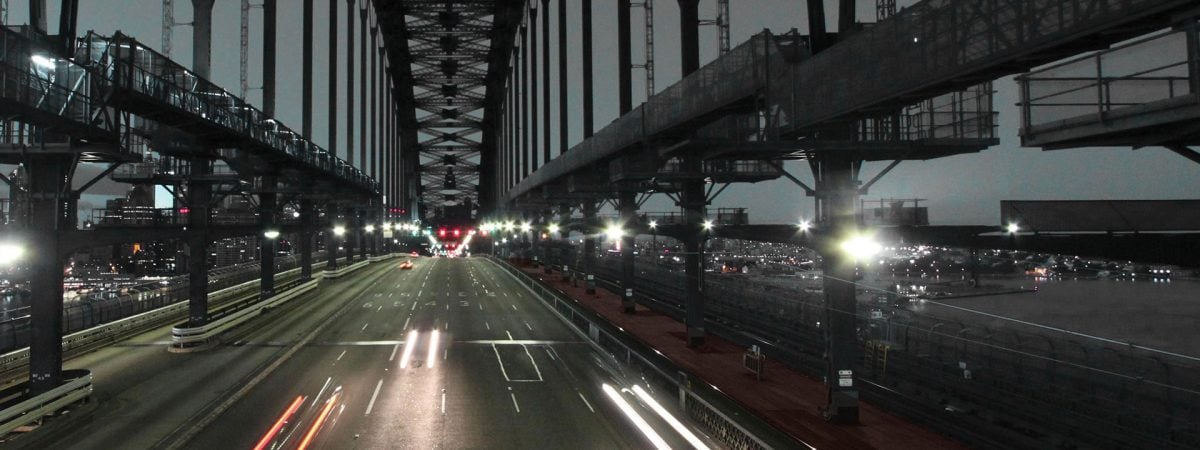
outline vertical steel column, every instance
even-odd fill
[[[74,55],[74,43],[77,32],[78,14],[78,6],[79,0],[61,0],[59,32],[61,40],[61,45],[60,50],[63,55]]]
[[[537,49],[538,45],[537,32],[537,13],[536,9],[531,9],[529,14],[530,16],[530,49],[529,53],[530,91],[529,99],[530,119],[530,128],[529,132],[531,145],[528,150],[530,156],[531,166],[531,170],[536,170],[538,166],[538,117],[539,113],[538,92],[538,78]],[[527,171],[526,175],[533,172]]]
[[[704,344],[705,337],[704,314],[703,260],[705,207],[707,203],[702,170],[702,161],[697,154],[682,155],[682,164],[687,178],[683,180],[680,201],[684,214],[685,278],[687,345],[694,348]],[[682,77],[685,77],[699,69],[698,0],[678,0],[680,11]]]
[[[367,77],[367,39],[369,23],[369,6],[366,0],[364,0],[363,7],[359,11],[361,21],[359,37],[361,46],[360,51],[360,60],[359,64],[363,66],[359,68],[359,93],[360,97],[359,112],[359,134],[360,168],[365,171],[368,163],[367,158],[367,104],[368,100]]]
[[[678,0],[680,11],[680,40],[682,55],[681,64],[682,78],[699,69],[699,37],[698,0]]]
[[[193,71],[199,76],[206,79],[211,79],[211,44],[212,22],[212,11],[215,0],[192,0],[193,8]]]
[[[188,263],[189,295],[189,324],[194,327],[206,324],[208,320],[208,307],[207,303],[208,289],[208,256],[211,188],[210,182],[202,179],[211,173],[211,160],[192,159],[190,169],[190,178],[187,185],[188,209]]]
[[[826,24],[824,8],[824,0],[807,0],[807,9],[808,25],[812,51],[815,54],[825,49],[828,45],[827,29]]]
[[[345,98],[347,103],[346,110],[347,117],[346,126],[347,135],[346,152],[346,160],[352,167],[355,161],[354,156],[354,68],[355,62],[354,55],[355,51],[354,36],[355,23],[354,16],[354,10],[357,9],[355,0],[347,0],[347,57],[346,68],[347,74]],[[331,70],[336,70],[332,67],[331,63]]]
[[[840,423],[858,423],[858,391],[854,384],[853,368],[858,359],[857,326],[855,290],[855,259],[839,249],[836,244],[828,243],[821,250],[823,259],[827,349],[828,359],[827,374],[828,402],[824,414],[829,421]],[[855,204],[858,193],[856,180],[859,162],[851,158],[828,153],[816,161],[818,202],[821,206],[820,223],[830,237],[852,236],[857,227]]]
[[[299,248],[300,252],[300,282],[312,280],[314,224],[315,222],[315,211],[312,199],[305,198],[300,200],[300,217],[301,221],[300,242]]]
[[[369,132],[371,144],[370,149],[370,161],[368,175],[375,179],[378,179],[377,166],[377,158],[379,151],[379,141],[377,131],[377,115],[378,80],[377,58],[379,53],[377,42],[378,25],[370,27],[371,35],[371,47],[370,72],[371,76],[370,103],[370,114],[369,116],[370,128]]]
[[[276,35],[277,15],[276,0],[264,0],[263,8],[262,63],[262,87],[263,113],[268,117],[275,117],[276,91]]]
[[[697,155],[689,154],[682,157],[683,166],[688,178],[682,181],[683,189],[680,195],[680,202],[683,209],[685,229],[684,233],[685,271],[685,323],[687,331],[687,345],[694,348],[704,344],[705,337],[704,311],[705,307],[703,272],[703,252],[705,243],[703,225],[706,214],[705,208],[707,203],[702,171],[702,161]]]
[[[632,110],[632,81],[631,30],[631,11],[630,0],[617,0],[618,26],[618,36],[619,114],[623,115]]]
[[[1190,92],[1195,93],[1200,92],[1200,20],[1192,20],[1183,27],[1186,33],[1187,41],[1187,50],[1189,77],[1189,84]]]
[[[263,176],[261,180],[263,192],[259,192],[259,236],[260,268],[260,299],[265,299],[275,295],[275,252],[278,235],[268,236],[268,232],[278,232],[276,225],[276,217],[277,195],[274,191],[276,187],[276,176]]]
[[[519,89],[517,106],[520,112],[519,132],[521,137],[518,149],[519,165],[517,175],[514,180],[515,185],[529,173],[529,158],[530,154],[529,139],[529,129],[528,80],[528,70],[527,65],[529,61],[528,36],[529,26],[523,26],[520,31],[520,41],[521,51],[517,66],[519,74],[518,85]]]
[[[353,206],[347,206],[343,208],[345,219],[345,226],[346,234],[342,240],[346,250],[346,260],[349,264],[354,262],[354,251],[357,243],[358,235],[357,235],[359,227],[358,222],[358,210]]]
[[[302,35],[302,134],[305,139],[312,139],[313,115],[313,69],[314,49],[313,40],[314,0],[303,0]]]
[[[26,161],[29,178],[30,215],[28,225],[31,308],[29,355],[30,361],[29,372],[30,394],[37,394],[49,391],[62,383],[63,292],[63,264],[60,258],[59,233],[74,228],[74,223],[66,223],[63,192],[70,189],[69,173],[72,160],[65,156],[38,155],[29,157]]]
[[[621,237],[621,258],[622,276],[621,280],[623,289],[622,298],[622,312],[631,314],[635,312],[635,301],[634,297],[635,281],[635,262],[634,255],[636,215],[637,206],[636,201],[636,192],[632,190],[624,190],[619,193],[619,207],[622,226],[625,231]]]
[[[339,205],[336,203],[329,203],[326,209],[326,214],[329,220],[329,226],[324,230],[326,258],[327,258],[326,270],[331,271],[337,269],[338,250],[340,238],[334,230],[338,226],[345,222],[339,218]]]
[[[597,229],[596,222],[597,205],[594,201],[588,200],[583,203],[584,237],[583,260],[582,264],[586,281],[585,290],[587,294],[595,294],[595,275],[596,233]]]
[[[331,155],[337,157],[337,147],[338,87],[338,8],[338,0],[329,0],[329,17],[328,50],[329,54],[328,65],[328,118],[328,149]]]
[[[593,79],[595,75],[593,71],[592,32],[592,0],[582,0],[582,36],[583,58],[582,64],[583,94],[583,115],[584,139],[590,138],[594,133],[594,116]]]
[[[839,9],[839,25],[838,32],[839,40],[843,40],[850,36],[855,31],[856,25],[856,0],[840,0]]]
[[[29,0],[29,22],[36,30],[42,34],[48,34],[46,4],[45,0]]]
[[[549,8],[550,0],[542,0],[541,7],[542,21],[545,35],[542,46],[543,116],[543,164],[548,163],[552,158],[550,149],[551,143],[551,109],[550,94],[551,90],[550,69],[550,31]]]
[[[559,0],[558,7],[558,82],[559,112],[558,116],[559,128],[559,155],[564,154],[568,149],[568,137],[569,133],[568,120],[569,116],[568,103],[568,90],[567,37],[567,0]]]

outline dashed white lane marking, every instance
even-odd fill
[[[517,309],[518,308],[514,305],[510,305],[515,312]]]
[[[340,361],[342,358],[346,353],[345,349],[336,359],[336,361]]]
[[[577,393],[581,399],[592,413],[595,413],[595,411],[586,398],[581,392],[577,392]]]
[[[380,305],[378,309],[377,308],[377,312],[380,312],[382,310],[383,306],[384,305]]]
[[[485,328],[490,331],[490,325],[489,323],[485,321]]]
[[[397,352],[399,348],[399,344],[395,344],[388,361],[393,361]]]
[[[416,305],[417,307],[417,303],[415,300],[414,302],[411,309],[409,310],[415,311]]]
[[[369,415],[373,408],[373,406],[380,391],[383,379],[380,379],[377,384],[377,385],[365,411],[365,415]]]
[[[520,413],[520,408],[514,393],[511,392],[511,387],[509,387],[510,394],[516,413]]]
[[[525,326],[531,331],[532,331],[532,327],[531,326],[528,322],[524,322]]]
[[[366,322],[360,331],[365,331],[366,327],[367,329],[368,324]]]
[[[444,416],[445,412],[446,398],[445,389],[442,390],[441,403],[441,412]]]
[[[514,340],[513,336],[511,334],[507,329],[505,332],[509,339],[510,340]]]
[[[407,330],[409,323],[409,322],[411,319],[411,317],[408,318],[407,317],[404,326],[402,327],[402,331]]]

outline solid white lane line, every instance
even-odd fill
[[[336,361],[340,361],[342,358],[346,353],[345,349],[336,359]]]
[[[373,406],[380,391],[382,384],[382,378],[378,382],[373,394],[365,411],[365,415],[369,415],[373,408]]]
[[[399,348],[399,344],[395,344],[393,347],[393,351],[392,351],[388,361],[393,361],[397,352]]]
[[[497,347],[493,343],[492,347],[497,358],[503,376],[505,377],[506,381],[511,381],[507,374],[502,360],[499,354]],[[509,389],[511,390],[511,386]]]
[[[577,392],[577,393],[581,399],[592,413],[595,413],[595,411],[586,398],[582,393],[583,392]]]
[[[538,381],[544,381],[539,368],[536,362],[530,353],[526,345],[521,345],[534,367],[538,377]]]

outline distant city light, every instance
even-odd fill
[[[810,230],[811,228],[811,224],[808,220],[803,220],[799,222],[798,227],[802,232],[806,232]]]
[[[333,229],[333,233],[337,236],[341,236],[345,234],[346,230],[344,226],[335,226]]]
[[[1019,225],[1016,223],[1009,223],[1006,228],[1007,232],[1011,234],[1013,234],[1017,233],[1020,229]]]
[[[560,228],[558,224],[553,223],[548,226],[548,230],[550,234],[558,233]]]
[[[375,227],[373,224],[369,224],[365,226],[364,229],[367,233],[372,233],[375,231]]]
[[[531,224],[527,222],[521,225],[521,231],[524,232],[529,232],[532,228]]]

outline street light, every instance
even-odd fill
[[[263,236],[268,239],[272,239],[272,240],[277,238],[280,236],[280,232],[277,230],[266,230],[268,231],[264,231]]]
[[[527,222],[521,225],[521,231],[527,233],[532,229],[532,227],[530,223]]]
[[[870,236],[862,235],[857,235],[841,243],[841,249],[857,260],[868,260],[877,254],[882,250],[882,246]]]
[[[810,230],[811,228],[811,224],[808,220],[803,220],[799,222],[798,227],[801,232],[806,232]]]
[[[714,224],[711,220],[705,220],[703,223],[703,227],[705,231],[711,230]]]
[[[1009,223],[1006,228],[1007,232],[1010,234],[1016,234],[1020,229],[1019,225],[1016,223]]]
[[[341,236],[345,234],[346,230],[344,226],[335,226],[333,229],[333,233],[337,236]]]
[[[559,232],[559,225],[557,224],[552,224],[548,225],[548,230],[550,234],[554,234]]]
[[[56,68],[55,62],[43,55],[36,54],[31,56],[31,61],[38,66],[44,69],[51,70]]]
[[[5,242],[7,243],[0,243],[0,265],[5,266],[10,266],[21,259],[25,251],[23,247],[17,244]]]
[[[373,233],[375,230],[375,226],[370,224],[369,224],[365,226],[364,229],[366,233]]]
[[[618,225],[614,224],[610,224],[605,230],[606,237],[610,240],[618,240],[624,235],[624,231]]]

